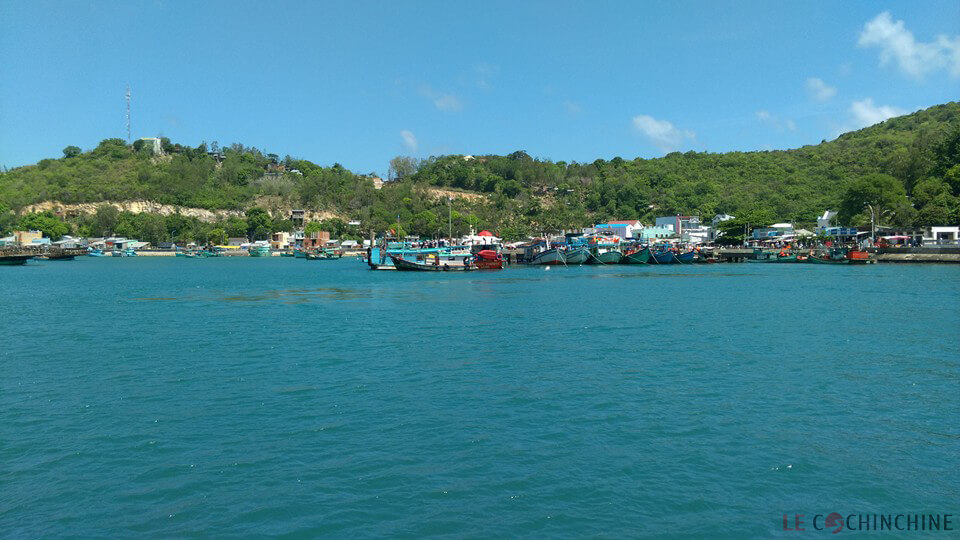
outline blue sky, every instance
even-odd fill
[[[163,135],[183,144],[236,142],[329,165],[336,161],[357,172],[385,173],[390,159],[396,155],[483,154],[525,150],[533,156],[568,161],[659,156],[676,149],[718,152],[792,148],[819,142],[892,116],[960,98],[960,2],[943,2],[633,2],[467,2],[463,1],[287,2],[0,0],[0,165],[13,167],[60,155],[67,144],[89,149],[106,137],[126,137],[124,93],[128,83],[132,90],[132,137]]]

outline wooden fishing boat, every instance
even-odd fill
[[[33,255],[0,255],[0,265],[10,266],[17,265],[24,265],[30,259],[34,257]]]
[[[548,249],[537,254],[532,260],[530,264],[537,265],[563,265],[568,264],[565,251],[556,247],[554,248]]]
[[[676,262],[676,255],[671,251],[665,251],[661,252],[653,253],[651,259],[658,264],[672,264]]]
[[[577,247],[575,248],[568,248],[565,252],[566,264],[571,265],[579,265],[587,263],[591,256],[591,255],[587,248],[581,247]]]
[[[396,255],[389,255],[395,266],[398,271],[427,271],[436,272],[459,271],[471,271],[476,269],[475,266],[467,264],[456,264],[452,265],[447,262],[422,263],[408,260]]]
[[[697,255],[695,251],[691,251],[681,254],[675,255],[677,262],[684,264],[690,264],[694,263],[696,259],[696,255]]]
[[[621,264],[650,264],[651,254],[649,247],[644,247],[643,249],[624,255],[620,261]]]
[[[745,260],[750,263],[795,263],[799,262],[797,255],[784,255],[768,253],[758,255],[758,258]]]
[[[250,257],[267,257],[271,256],[271,251],[269,246],[264,246],[253,246],[249,248],[248,252]]]
[[[478,269],[485,270],[498,270],[503,268],[503,257],[494,250],[481,250],[475,255],[474,263]]]
[[[871,264],[875,262],[870,256],[869,252],[853,249],[846,251],[845,257],[849,262],[849,264]]]
[[[610,249],[596,248],[590,253],[591,257],[587,260],[588,264],[618,264],[623,256],[622,252],[617,249]]]
[[[849,264],[850,260],[843,258],[839,259],[835,259],[830,257],[819,257],[811,255],[807,260],[808,263],[819,264]]]

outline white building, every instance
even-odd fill
[[[613,221],[602,224],[598,224],[592,229],[596,232],[609,231],[624,239],[633,239],[641,237],[641,232],[645,226],[638,220],[623,220],[621,221]]]
[[[943,244],[956,245],[960,242],[960,227],[956,226],[936,226],[929,227],[923,239],[924,244],[943,245]]]
[[[833,226],[833,221],[837,214],[837,211],[826,210],[823,215],[817,218],[817,227],[816,232],[820,233]]]

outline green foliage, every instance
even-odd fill
[[[960,103],[948,103],[841,136],[833,141],[788,151],[711,153],[672,153],[660,159],[599,159],[586,163],[544,160],[520,150],[505,156],[442,156],[419,160],[402,156],[390,161],[390,181],[377,191],[367,177],[355,175],[340,165],[324,166],[286,156],[281,163],[303,174],[279,172],[269,165],[280,162],[278,155],[236,143],[222,148],[222,161],[207,155],[205,143],[195,148],[160,139],[166,156],[156,157],[126,145],[122,139],[106,139],[90,152],[65,151],[63,159],[52,159],[0,173],[0,203],[16,212],[28,205],[51,200],[66,203],[143,200],[178,206],[210,209],[249,210],[248,219],[234,218],[216,224],[163,220],[167,239],[210,238],[216,228],[231,236],[265,237],[270,232],[293,228],[284,218],[271,219],[266,209],[308,208],[362,221],[363,231],[339,223],[313,224],[341,237],[355,237],[396,227],[398,213],[403,229],[422,236],[446,234],[448,212],[453,215],[454,235],[485,227],[511,240],[548,231],[581,227],[604,220],[635,218],[650,222],[656,215],[699,214],[705,219],[719,212],[743,218],[758,210],[781,221],[809,224],[826,209],[844,206],[842,225],[869,223],[862,209],[869,195],[860,181],[882,175],[893,200],[883,200],[884,222],[904,223],[947,224],[958,222],[956,199],[960,194]],[[160,234],[153,224],[107,215],[77,221],[71,225],[97,234],[120,233],[120,225],[139,236]],[[482,198],[457,198],[450,204],[438,189],[482,194]],[[735,239],[736,222],[725,225]],[[912,208],[904,195],[912,195]]]
[[[775,222],[775,218],[768,210],[762,209],[754,209],[741,212],[736,218],[723,221],[718,223],[717,228],[717,243],[723,245],[742,245],[753,228],[760,228],[767,227]]]
[[[320,232],[324,230],[323,225],[322,227],[322,222],[308,222],[304,228],[305,233],[308,234]]]
[[[251,239],[256,241],[269,239],[273,222],[268,212],[260,207],[253,207],[247,211],[246,216],[247,227],[246,236]]]
[[[113,205],[99,205],[90,225],[91,233],[96,236],[105,237],[111,235],[117,224],[119,216],[119,212]]]
[[[80,148],[76,146],[68,146],[63,149],[64,158],[68,159],[79,156],[83,152]]]
[[[869,223],[871,212],[878,226],[882,220],[888,220],[894,222],[901,222],[910,208],[903,183],[891,176],[879,173],[875,173],[860,178],[853,182],[844,193],[839,207],[838,218],[841,222],[854,224]]]
[[[34,230],[41,231],[43,235],[55,241],[60,239],[70,231],[69,227],[51,212],[41,212],[31,213],[21,217],[18,223],[19,230]]]

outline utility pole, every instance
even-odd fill
[[[452,242],[452,197],[448,197],[448,237]]]

